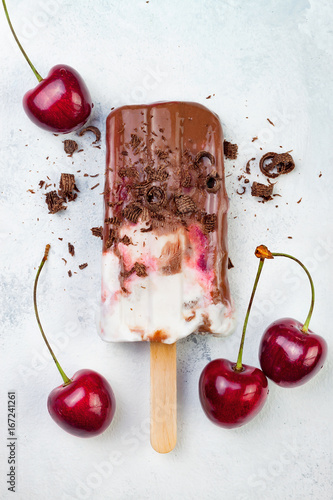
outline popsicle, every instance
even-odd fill
[[[173,366],[176,353],[175,345],[162,348],[161,344],[171,344],[193,333],[227,335],[234,328],[234,317],[227,276],[227,218],[228,200],[224,184],[223,133],[219,117],[200,104],[188,102],[161,102],[156,104],[123,106],[111,112],[107,119],[106,143],[107,149],[105,191],[105,214],[103,238],[102,277],[101,337],[107,341],[151,341],[151,365],[165,364]],[[157,360],[160,351],[164,360]],[[160,395],[162,389],[155,387]]]

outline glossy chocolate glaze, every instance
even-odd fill
[[[103,238],[103,253],[113,252],[120,260],[119,285],[122,293],[128,294],[126,283],[134,273],[141,278],[149,277],[149,268],[138,261],[129,269],[122,256],[124,245],[131,245],[131,240],[121,228],[132,226],[143,233],[151,232],[158,237],[181,231],[186,243],[181,245],[176,242],[166,244],[161,254],[159,271],[162,276],[182,272],[182,262],[190,257],[193,245],[201,245],[203,249],[202,258],[197,264],[204,273],[214,271],[213,287],[210,292],[212,302],[230,306],[230,296],[227,274],[228,257],[227,252],[227,218],[228,200],[225,188],[223,153],[223,133],[218,116],[199,104],[188,102],[162,102],[149,105],[134,105],[121,107],[111,112],[107,119],[106,143],[107,150],[105,190],[105,218]],[[203,318],[202,324],[197,331],[210,333],[209,319]]]

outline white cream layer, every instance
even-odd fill
[[[128,268],[139,259],[147,266],[148,277],[139,277],[134,274],[127,280],[125,285],[130,294],[125,294],[120,290],[119,275],[121,271],[118,257],[111,251],[104,253],[102,259],[102,302],[100,326],[102,338],[107,341],[135,341],[148,340],[157,335],[165,336],[164,342],[172,343],[191,334],[196,332],[203,323],[208,323],[213,334],[224,336],[232,332],[235,322],[232,308],[219,303],[213,304],[205,277],[205,273],[187,264],[183,259],[181,272],[170,275],[161,274],[158,268],[158,263],[162,257],[164,244],[179,242],[181,248],[185,243],[183,230],[163,236],[156,236],[152,231],[145,233],[140,232],[140,225],[122,228],[122,232],[132,239],[133,245],[118,244]]]

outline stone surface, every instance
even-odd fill
[[[9,10],[22,42],[42,76],[54,65],[63,62],[76,68],[85,79],[95,102],[91,123],[103,130],[110,109],[119,105],[177,99],[201,102],[220,115],[226,139],[239,144],[239,159],[226,162],[227,188],[230,199],[229,226],[229,249],[234,268],[229,271],[231,288],[239,314],[239,327],[233,336],[223,340],[193,336],[178,344],[179,435],[177,448],[167,456],[158,456],[149,445],[149,344],[104,344],[96,333],[96,320],[100,291],[101,240],[91,235],[90,228],[103,224],[102,200],[105,146],[103,139],[100,149],[93,148],[91,134],[65,136],[76,141],[84,151],[69,158],[64,154],[62,139],[35,127],[24,114],[21,103],[23,94],[37,82],[12,40],[2,12],[0,16],[1,66],[0,86],[1,212],[0,307],[1,321],[1,457],[0,498],[10,498],[6,483],[6,392],[17,390],[18,481],[16,499],[29,499],[181,499],[230,500],[332,498],[332,351],[324,368],[312,382],[291,391],[271,385],[267,404],[258,417],[246,426],[233,431],[220,430],[207,420],[200,407],[197,385],[202,368],[214,357],[236,358],[243,319],[257,267],[254,248],[263,242],[273,251],[289,252],[304,260],[312,272],[318,296],[311,328],[332,343],[331,319],[333,231],[330,185],[333,179],[331,138],[332,82],[332,4],[327,0],[296,0],[292,2],[227,0],[223,1],[110,1],[80,2],[80,9],[70,0],[10,2]],[[80,440],[61,431],[47,414],[46,403],[49,392],[62,381],[45,349],[33,314],[32,293],[34,276],[47,242],[51,244],[50,256],[39,284],[40,317],[68,376],[85,367],[99,371],[110,381],[117,399],[117,413],[109,431],[93,440]],[[292,262],[266,262],[249,325],[243,362],[256,365],[260,335],[273,320],[286,315],[305,320],[309,301],[308,279]],[[291,150],[297,167],[291,174],[279,177],[273,191],[282,195],[263,205],[250,195],[250,187],[242,197],[235,193],[241,183],[237,179],[249,158],[256,157],[251,167],[251,181],[266,182],[257,165],[263,152]],[[49,216],[44,197],[45,190],[37,187],[41,179],[58,184],[61,172],[74,173],[80,193],[65,211]],[[68,255],[68,241],[75,245],[75,256]],[[89,267],[79,271],[79,265],[87,262]],[[100,173],[97,179],[83,176]]]

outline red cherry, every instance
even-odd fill
[[[303,324],[296,320],[291,318],[285,318],[273,322],[265,331],[261,340],[259,351],[259,358],[261,367],[266,376],[282,387],[295,387],[304,384],[317,373],[322,367],[327,355],[327,345],[325,340],[321,337],[315,334],[309,329],[307,334],[302,330]]]
[[[49,413],[55,422],[62,428],[73,435],[81,437],[93,437],[103,432],[110,424],[113,418],[116,406],[115,396],[110,385],[106,379],[95,371],[84,369],[75,373],[70,382],[54,389],[49,395],[47,404]]]
[[[92,102],[89,91],[80,75],[71,67],[64,65],[57,65],[51,69],[47,77],[40,82],[35,88],[29,91],[24,95],[23,102],[24,109],[28,117],[37,125],[52,132],[59,133],[69,133],[83,126],[86,122],[90,115],[92,107]]]
[[[40,127],[55,133],[69,133],[83,126],[86,122],[92,110],[92,101],[88,90],[80,75],[71,67],[64,65],[59,65],[52,68],[48,74],[47,78],[43,79],[34,66],[22,46],[15,32],[10,19],[5,0],[2,0],[3,7],[8,24],[17,44],[39,83],[34,89],[27,92],[23,99],[23,104],[25,112],[32,121]]]
[[[81,370],[75,373],[72,379],[68,378],[58,361],[47,339],[40,321],[37,304],[37,287],[40,274],[48,257],[50,245],[46,245],[44,255],[37,271],[34,285],[33,298],[36,319],[43,338],[54,361],[64,382],[62,385],[54,389],[50,394],[48,398],[48,409],[51,416],[58,425],[71,434],[82,437],[91,437],[100,434],[108,427],[112,420],[114,415],[116,404],[114,394],[111,387],[105,378],[96,372],[88,369]]]
[[[235,369],[236,364],[224,359],[217,359],[210,362],[202,371],[199,383],[199,395],[201,404],[204,411],[208,418],[214,423],[225,428],[234,428],[242,426],[256,416],[264,405],[268,392],[268,383],[266,377],[260,369],[243,364],[240,371]]]

